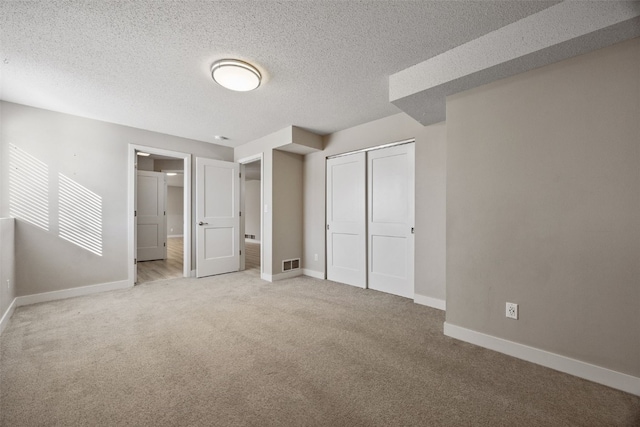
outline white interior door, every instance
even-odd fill
[[[406,144],[384,149],[369,151],[368,156],[367,174],[368,200],[368,240],[369,262],[368,280],[369,288],[409,298],[414,298],[414,237],[413,233],[414,219],[414,144]]]
[[[136,232],[137,238],[137,262],[144,261],[166,259],[166,177],[164,173],[147,171],[137,171],[137,186],[136,193],[137,213],[136,220],[137,228]]]
[[[366,256],[366,174],[365,170],[366,164],[365,152],[327,159],[326,187],[327,191],[327,278],[334,281],[360,287],[365,289],[367,283]]]
[[[196,165],[196,276],[200,277],[238,271],[240,264],[240,246],[239,242],[240,228],[240,191],[239,164],[203,158],[196,158]]]

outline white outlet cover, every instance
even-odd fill
[[[518,304],[506,302],[506,317],[509,318],[518,320]]]

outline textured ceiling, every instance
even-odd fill
[[[400,112],[388,99],[388,76],[559,2],[555,1],[482,2],[378,1],[248,2],[178,1],[4,1],[0,2],[0,98],[4,100],[214,143],[214,134],[230,138],[223,144],[233,147],[294,124],[322,135]],[[266,78],[257,91],[245,93],[229,92],[212,82],[208,69],[215,60],[228,57],[243,59],[256,65]]]

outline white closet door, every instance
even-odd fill
[[[366,203],[366,174],[365,170],[366,162],[365,152],[362,152],[327,160],[326,186],[327,190],[327,279],[355,286],[365,288],[367,283],[366,274],[366,215],[365,211]]]
[[[409,298],[414,298],[414,238],[413,234],[414,216],[414,144],[406,144],[384,149],[369,151],[368,156],[368,216],[369,288]]]

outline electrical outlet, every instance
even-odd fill
[[[506,302],[506,317],[509,318],[518,320],[518,304]]]
[[[11,284],[10,279],[7,279],[7,290],[10,291],[11,289]]]
[[[314,261],[318,261],[318,254],[314,254]]]

